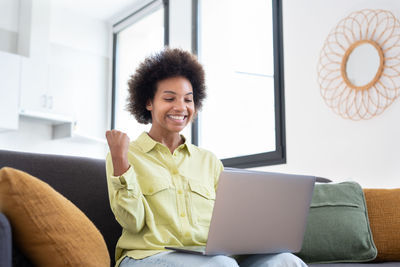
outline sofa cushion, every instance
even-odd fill
[[[310,267],[399,267],[399,263],[397,262],[385,262],[375,263],[367,262],[365,263],[333,263],[317,264],[313,264],[307,265]]]
[[[376,256],[377,251],[373,241],[372,235],[369,224],[364,195],[361,187],[357,183],[351,182],[344,182],[336,184],[316,184],[315,187],[310,210],[304,239],[302,249],[297,255],[308,263],[358,262],[372,261]]]
[[[0,214],[0,266],[11,266],[11,250],[12,239],[11,234],[11,229],[8,221],[6,217],[1,212]]]
[[[102,236],[92,222],[72,203],[44,182],[24,172],[14,169],[5,167],[0,170],[0,209],[8,218],[12,227],[14,240],[28,258],[37,266],[110,266],[110,259],[106,245]]]
[[[364,189],[365,197],[367,205],[370,224],[374,240],[378,253],[376,261],[400,261],[400,189]]]

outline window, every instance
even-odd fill
[[[285,151],[284,105],[283,96],[283,57],[281,9],[281,0],[254,0],[250,2],[234,0],[193,0],[195,19],[194,27],[197,31],[194,42],[194,49],[205,68],[208,96],[193,128],[193,135],[192,140],[198,145],[214,152],[223,162],[225,166],[236,167],[250,167],[263,166],[282,163],[286,162]]]
[[[135,12],[131,15],[112,26],[114,32],[113,41],[113,81],[112,114],[112,124],[111,128],[120,130],[128,134],[131,139],[150,129],[150,125],[139,124],[126,109],[128,93],[128,81],[140,63],[148,56],[153,53],[158,52],[168,43],[168,1],[152,1]]]

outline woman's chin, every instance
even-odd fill
[[[187,125],[174,125],[169,127],[168,127],[171,132],[175,132],[179,133],[186,128]]]

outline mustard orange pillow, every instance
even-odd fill
[[[373,236],[374,242],[377,248],[378,254],[375,261],[400,261],[400,189],[364,189],[370,225]]]
[[[12,227],[14,241],[35,266],[83,266],[110,267],[110,257],[103,237],[95,226],[81,210],[46,183],[24,172],[6,167],[0,170],[0,211],[6,215]]]

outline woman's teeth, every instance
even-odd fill
[[[175,120],[183,120],[185,116],[176,116],[171,115],[167,116]]]

